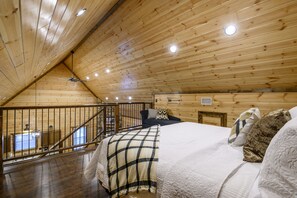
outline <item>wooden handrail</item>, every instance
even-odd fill
[[[23,159],[34,156],[43,157],[49,153],[60,152],[67,149],[79,147],[79,145],[71,146],[75,143],[66,141],[76,132],[88,123],[91,127],[87,132],[87,136],[92,138],[86,144],[82,144],[82,146],[86,146],[95,142],[99,142],[103,139],[98,139],[99,136],[105,137],[107,133],[122,132],[120,131],[141,128],[141,122],[139,112],[144,109],[150,108],[153,103],[145,102],[127,102],[123,103],[109,103],[86,105],[78,105],[36,106],[0,107],[0,137],[2,137],[0,144],[0,175],[3,174],[3,162],[18,159]],[[40,139],[37,136],[34,148],[21,147],[21,150],[14,150],[16,143],[9,140],[9,134],[12,139],[18,130],[23,130],[23,124],[27,124],[34,123],[35,127],[34,130],[38,130],[41,134]],[[44,130],[44,125],[47,130],[47,136],[43,136]],[[73,123],[78,127],[74,129],[71,129]],[[20,117],[20,121],[17,125],[16,118]],[[30,116],[36,116],[31,121]],[[50,127],[52,127],[52,133],[50,136]],[[6,127],[3,127],[3,123],[6,123]],[[61,115],[63,121],[60,123]],[[76,112],[80,113],[76,117]],[[27,132],[22,131],[22,135]],[[57,133],[59,137],[55,137]],[[9,146],[9,142],[13,144]],[[47,151],[43,149],[47,147]],[[58,123],[56,118],[59,118]],[[68,135],[67,131],[71,132]],[[49,119],[52,119],[50,123]],[[8,131],[8,125],[10,128]],[[63,130],[63,136],[61,130]],[[29,129],[28,131],[33,131]]]

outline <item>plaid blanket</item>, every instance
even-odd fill
[[[156,172],[158,157],[159,131],[159,126],[153,126],[149,128],[127,132],[119,133],[110,138],[108,145],[108,151],[107,155],[108,165],[109,187],[110,187],[109,191],[112,197],[118,197],[129,193],[130,192],[138,192],[144,190],[154,193],[156,193],[157,182]]]

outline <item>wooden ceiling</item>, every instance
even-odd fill
[[[36,78],[64,59],[69,53],[115,4],[117,0],[20,0],[0,0],[0,79],[0,104],[2,104],[12,96],[17,93],[32,82]],[[86,8],[87,12],[83,15],[79,17],[75,16],[81,8]]]
[[[297,1],[292,0],[137,0],[126,0],[114,13],[75,50],[74,57],[74,72],[82,79],[91,78],[86,84],[94,93],[102,99],[108,97],[112,103],[117,95],[121,101],[126,101],[128,96],[132,96],[134,101],[151,101],[153,93],[232,92],[289,91],[297,91]],[[0,96],[8,98],[34,80],[39,75],[64,59],[69,53],[84,37],[117,1],[113,0],[106,1],[102,0],[0,0],[0,31],[1,35],[0,48],[0,64],[1,68]],[[224,32],[224,28],[229,24],[236,24],[237,32],[232,36],[227,36]],[[83,7],[87,8],[86,14],[81,17],[74,16],[78,10]],[[169,53],[169,47],[173,44],[177,45],[179,50],[175,53]],[[71,68],[71,57],[63,61]],[[110,74],[105,73],[106,68],[111,70]],[[95,77],[96,72],[99,76]]]
[[[173,0],[130,0],[124,2],[119,9],[78,48],[75,53],[75,72],[79,77],[85,79],[87,75],[91,79],[85,84],[103,100],[106,96],[113,100],[116,95],[124,102],[131,95],[135,101],[150,100],[153,93],[164,93],[181,92],[185,93],[200,92],[226,92],[297,91],[297,0]],[[227,36],[224,32],[224,27],[229,24],[236,24],[237,32],[232,36]],[[170,53],[168,49],[171,44],[177,44],[178,52],[174,54]],[[104,72],[107,67],[112,71],[108,75]],[[99,73],[98,78],[94,77],[95,72]],[[69,58],[65,64],[70,65]]]

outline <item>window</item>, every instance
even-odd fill
[[[32,149],[36,148],[36,134],[34,133],[27,133],[25,134],[16,134],[15,137],[15,152],[25,150]]]
[[[76,131],[73,135],[73,145],[76,145],[85,144],[87,140],[86,133],[86,127],[82,127]],[[83,147],[77,147],[75,148],[73,149],[75,150],[77,150]]]

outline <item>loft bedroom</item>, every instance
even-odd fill
[[[297,110],[297,2],[292,0],[150,0],[0,0],[0,142],[0,173],[3,185],[0,191],[1,197],[200,197],[297,197],[296,164]],[[240,182],[246,183],[241,191],[234,192]],[[290,139],[283,147],[278,144],[285,138]],[[215,186],[213,190],[203,190],[203,186]],[[287,153],[276,159],[277,152]],[[129,153],[131,149],[140,154],[136,155]],[[143,158],[143,152],[151,155]],[[125,148],[125,152],[120,151],[118,147]],[[274,184],[279,190],[272,190]],[[125,145],[125,137],[130,143]],[[198,184],[191,180],[201,180]],[[142,137],[154,138],[148,140]]]

